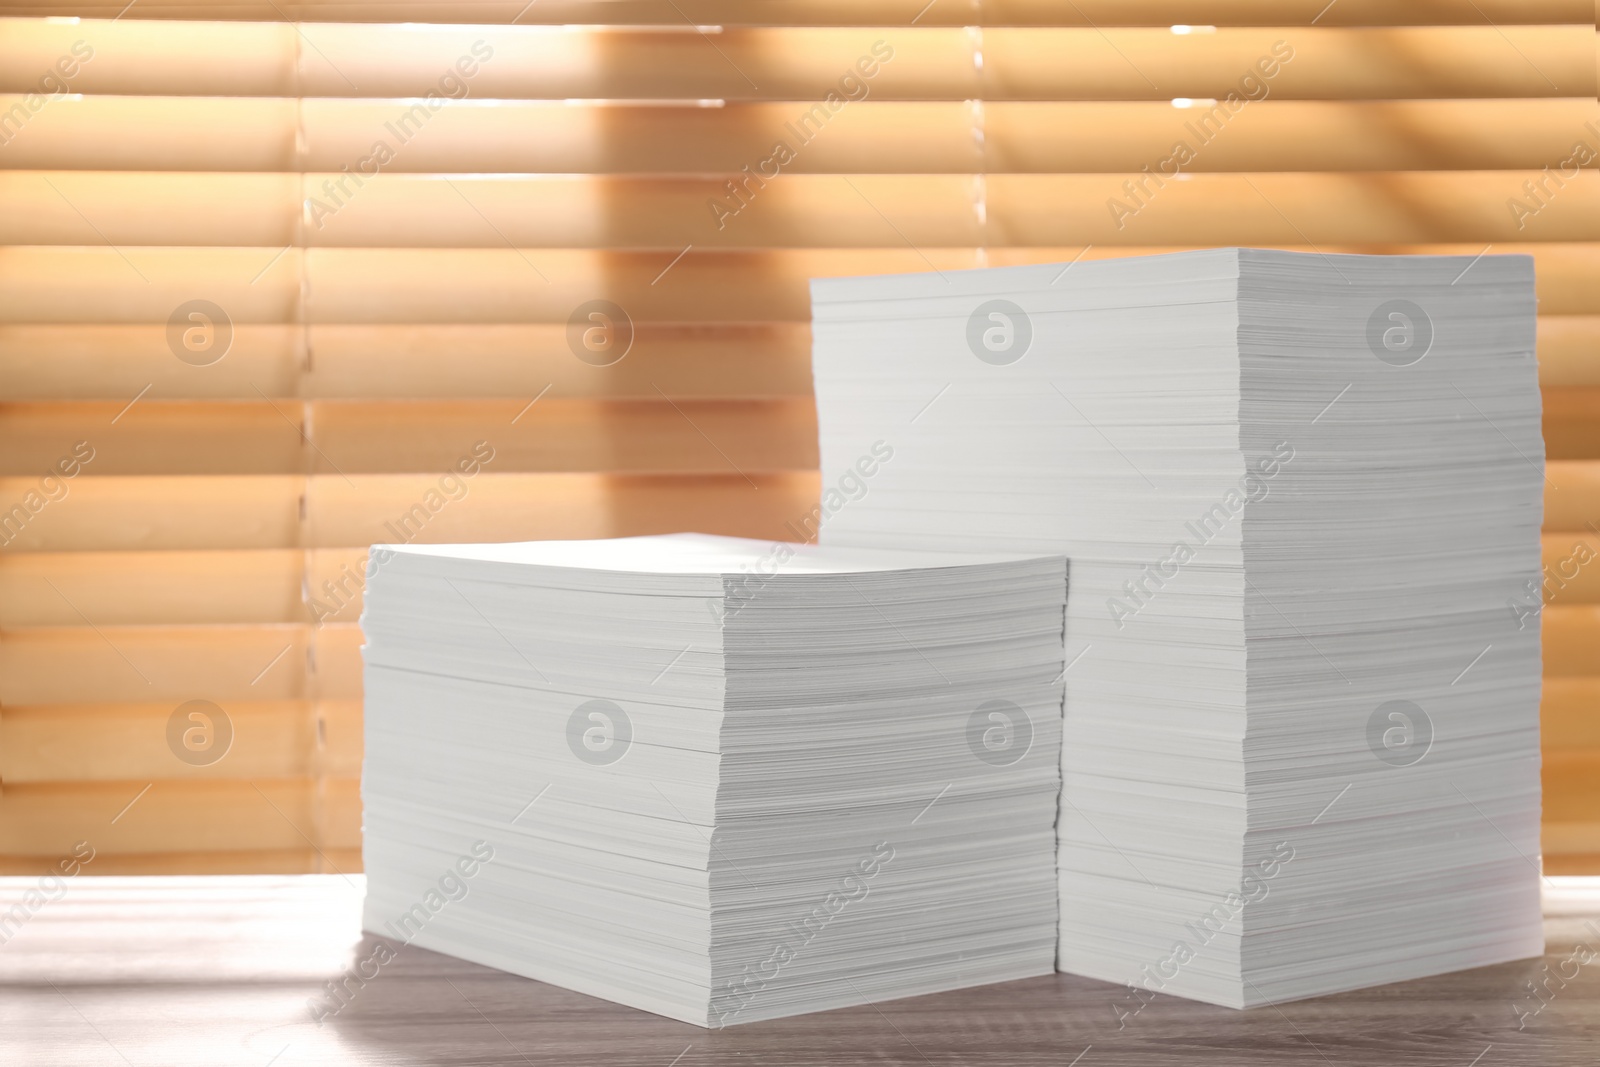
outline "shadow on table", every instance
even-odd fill
[[[1062,974],[710,1031],[367,933],[346,976],[347,999],[324,998],[330,1010],[321,1020],[363,1061],[427,1064],[631,1064],[664,1067],[710,1064],[1035,1064],[1055,1067],[1139,1064],[1393,1064],[1470,1063],[1492,1045],[1495,1065],[1588,1063],[1584,1036],[1600,1022],[1600,972],[1568,984],[1565,997],[1530,1002],[1529,985],[1569,954],[1553,940],[1547,960],[1519,962],[1289,1004],[1239,1011],[1162,996],[1141,999],[1122,986]],[[356,973],[364,960],[384,960],[369,980]],[[1537,1002],[1546,1006],[1535,1015],[1518,1014]]]

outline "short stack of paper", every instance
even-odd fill
[[[676,535],[589,542],[374,547],[366,605],[365,817],[366,930],[707,1027],[1050,973],[1056,952],[1055,854],[1066,567],[1062,557],[841,549]]]
[[[1539,954],[1539,603],[1543,457],[1535,363],[1533,270],[1530,258],[1329,256],[1233,249],[1048,266],[814,281],[814,371],[821,426],[823,545],[1064,552],[1070,559],[1060,850],[1060,969],[1130,985],[1118,1012],[1133,1014],[1157,991],[1243,1007]]]

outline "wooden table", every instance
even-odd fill
[[[1546,889],[1548,955],[1533,960],[1242,1013],[1160,996],[1120,1028],[1113,1007],[1125,988],[1063,975],[710,1032],[407,946],[336,1014],[315,1024],[306,1002],[376,944],[358,931],[360,877],[100,878],[81,875],[36,909],[0,948],[0,1064],[25,1066],[110,1064],[154,1067],[331,1064],[591,1064],[692,1067],[714,1064],[1027,1064],[1090,1067],[1118,1064],[1502,1067],[1600,1064],[1600,879],[1551,878]],[[33,879],[0,879],[0,917],[39,883]],[[1536,1000],[1527,983],[1547,982]]]

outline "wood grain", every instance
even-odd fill
[[[1576,950],[1591,958],[1600,941],[1600,879],[1548,879],[1546,889],[1546,957],[1274,1007],[1241,1012],[1159,996],[1120,1027],[1112,1006],[1126,991],[1117,985],[1060,975],[716,1031],[697,1028],[405,945],[319,1027],[306,1004],[378,943],[359,933],[360,877],[96,878],[92,862],[0,949],[0,1027],[7,1052],[32,1067],[90,1064],[426,1064],[495,1065],[592,1064],[682,1067],[741,1064],[924,1065],[1207,1065],[1590,1067],[1600,1023],[1600,963],[1564,964]],[[11,907],[36,880],[0,879],[0,909]],[[1524,986],[1551,976],[1541,1011]]]

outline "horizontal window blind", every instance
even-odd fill
[[[1600,870],[1600,319],[1600,122],[1593,4],[1560,0],[1450,2],[1090,0],[733,0],[15,3],[0,3],[0,870],[30,872],[89,840],[97,873],[359,870],[360,594],[368,543],[599,537],[688,529],[798,540],[819,493],[809,362],[808,278],[1098,258],[1235,244],[1327,251],[1533,254],[1548,454],[1545,609],[1546,869]]]

